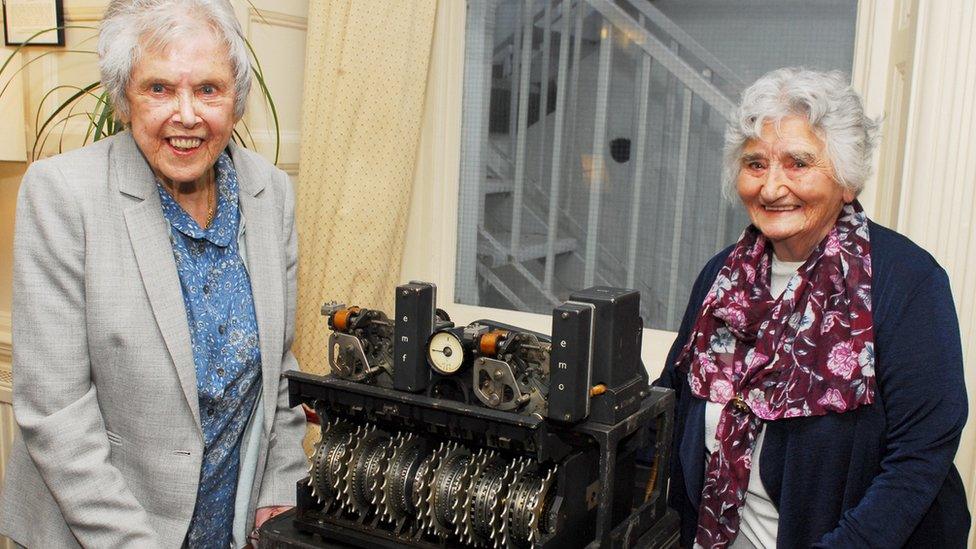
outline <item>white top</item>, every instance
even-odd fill
[[[740,533],[731,545],[731,549],[775,548],[778,526],[778,512],[762,484],[760,476],[761,451],[764,438],[765,425],[761,425],[752,457],[749,483],[745,500],[740,512]],[[779,296],[785,289],[790,279],[804,262],[789,262],[779,261],[774,255],[771,267],[771,276],[770,291],[773,296]],[[705,413],[705,441],[707,457],[717,449],[716,431],[723,405],[707,401]]]

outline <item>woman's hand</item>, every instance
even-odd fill
[[[257,547],[258,531],[264,522],[276,516],[293,508],[293,506],[271,506],[269,507],[263,507],[256,510],[255,517],[254,529],[249,538],[252,547]]]
[[[255,519],[255,529],[259,529],[263,524],[266,521],[274,517],[293,508],[293,506],[274,506],[272,507],[263,507],[256,510]]]

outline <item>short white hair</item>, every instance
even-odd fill
[[[248,51],[239,22],[228,0],[112,0],[107,8],[99,30],[98,51],[101,82],[109,96],[117,117],[122,118],[129,116],[129,106],[125,93],[133,68],[138,64],[146,50],[151,51],[164,49],[190,33],[199,32],[201,27],[212,29],[226,46],[235,81],[235,115],[238,119],[243,116],[252,78]]]
[[[836,180],[841,186],[857,195],[873,171],[872,156],[879,132],[880,119],[872,119],[865,114],[860,96],[853,90],[844,74],[838,71],[823,72],[798,68],[782,68],[767,73],[743,91],[741,102],[734,111],[725,132],[723,171],[723,186],[726,197],[734,197],[740,167],[740,157],[745,144],[751,139],[759,138],[766,122],[777,122],[788,116],[795,115],[806,118],[814,132],[824,141],[828,157],[833,167]]]

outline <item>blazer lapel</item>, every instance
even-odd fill
[[[139,200],[125,209],[124,215],[130,239],[149,302],[180,381],[184,396],[202,436],[196,375],[188,324],[181,287],[169,236],[170,227],[163,216],[153,174],[130,134],[126,131],[116,138],[112,151],[113,175],[117,181],[120,192]]]
[[[281,257],[281,244],[278,236],[280,229],[276,227],[275,216],[280,217],[280,212],[276,213],[269,193],[264,192],[265,184],[260,174],[268,173],[254,164],[235,144],[231,143],[231,155],[237,172],[239,184],[239,201],[245,223],[244,240],[246,251],[246,260],[255,308],[259,335],[262,364],[263,396],[265,432],[270,432],[277,402],[283,341],[284,303]]]

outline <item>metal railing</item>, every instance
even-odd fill
[[[469,3],[468,48],[478,43],[485,66],[466,66],[465,95],[465,167],[461,194],[462,214],[476,208],[477,229],[463,228],[472,218],[459,220],[458,297],[478,304],[475,277],[479,277],[514,306],[523,310],[534,302],[551,303],[566,297],[555,295],[559,256],[566,253],[565,237],[576,238],[582,249],[567,252],[583,267],[578,286],[589,286],[600,282],[637,287],[643,285],[640,260],[642,204],[652,196],[643,192],[656,176],[658,197],[669,187],[672,194],[663,200],[674,206],[674,218],[665,247],[672,268],[654,291],[667,311],[667,323],[673,323],[678,312],[679,284],[686,284],[677,266],[684,250],[685,210],[690,203],[689,168],[694,138],[700,152],[710,127],[723,123],[735,106],[730,96],[742,88],[735,74],[665,15],[645,1],[599,0],[525,2],[501,8],[520,10],[511,34],[491,46],[495,32],[493,19],[500,2],[478,1]],[[629,213],[624,250],[612,250],[601,241],[600,228],[605,221],[604,200],[610,180],[608,169],[608,120],[616,43],[634,44],[637,57],[634,81],[634,130]],[[508,147],[493,146],[489,137],[489,92],[495,80],[508,89]],[[523,283],[506,280],[477,258],[479,240],[497,249],[506,245],[512,271],[522,277]],[[510,208],[510,233],[501,239],[485,228],[485,219],[499,215],[497,202],[486,202],[485,193],[506,192],[510,195],[503,208]],[[596,65],[592,119],[580,120],[580,72],[583,61]],[[536,256],[522,253],[526,219],[545,230],[545,252]],[[719,206],[712,252],[727,240],[726,207]],[[487,185],[488,164],[500,154],[506,166],[495,166],[490,172],[496,177],[511,177],[511,185]],[[587,191],[585,213],[566,202],[576,183]],[[652,93],[652,71],[665,71],[668,86],[665,94]],[[619,264],[626,275],[610,282],[599,272],[604,264]],[[643,154],[655,141],[664,144],[657,167]],[[581,150],[579,130],[593,129],[590,145]],[[538,118],[530,122],[532,93],[538,92]],[[542,140],[535,158],[528,153],[531,139]],[[558,35],[558,61],[552,64],[554,35]],[[525,261],[541,262],[542,269],[526,268]],[[548,100],[551,80],[556,89],[553,103]],[[540,195],[547,197],[541,204],[525,202]],[[579,159],[588,169],[571,169]],[[597,36],[584,36],[597,23]],[[491,73],[497,65],[503,68],[501,75]],[[587,219],[584,227],[573,219]]]

